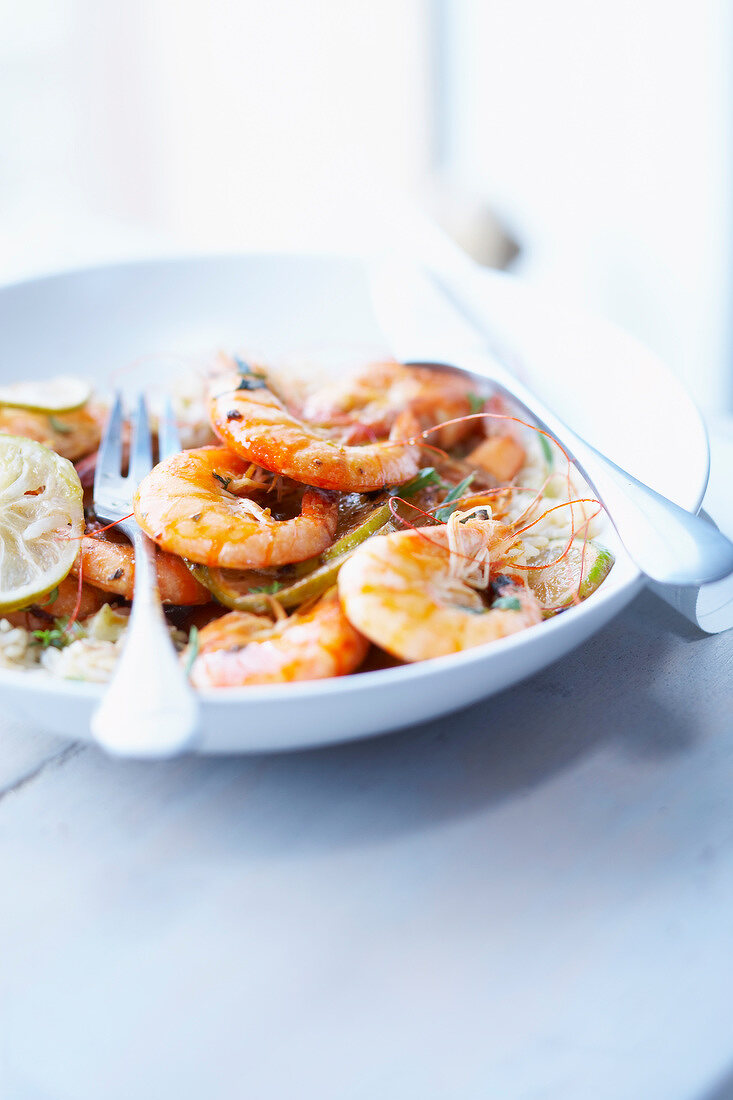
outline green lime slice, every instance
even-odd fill
[[[524,575],[535,596],[548,615],[572,605],[576,596],[583,601],[598,588],[611,570],[615,559],[609,550],[592,541],[573,543],[567,554],[558,561],[568,544],[563,540],[553,540],[539,556],[531,561],[531,566],[547,566],[540,569],[528,569]]]
[[[392,515],[389,505],[383,504],[378,507],[354,530],[345,535],[319,556],[298,564],[295,569],[298,576],[289,583],[280,584],[271,577],[251,571],[216,568],[185,562],[193,574],[221,604],[234,610],[267,613],[271,605],[268,596],[275,596],[283,607],[290,610],[323,593],[335,584],[341,565],[360,544],[386,526]]]
[[[87,382],[71,376],[59,376],[48,380],[22,381],[0,386],[0,406],[9,406],[44,413],[63,413],[73,411],[85,405],[91,396],[91,388]]]
[[[346,553],[342,558],[330,561],[301,578],[289,584],[267,583],[259,585],[252,582],[257,579],[243,571],[212,568],[187,562],[189,568],[198,581],[207,588],[219,603],[233,610],[246,611],[259,614],[266,614],[271,608],[270,596],[274,596],[284,609],[291,610],[311,599],[322,594],[335,584],[340,567],[350,554]]]
[[[67,576],[79,551],[79,537],[84,531],[83,492],[78,475],[70,462],[39,443],[26,438],[0,435],[0,613],[18,610],[38,600],[53,589]]]

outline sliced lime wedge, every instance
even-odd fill
[[[609,550],[592,541],[573,543],[565,556],[561,558],[567,545],[566,540],[553,540],[537,558],[532,559],[531,565],[544,567],[528,569],[525,575],[529,585],[547,615],[572,605],[576,598],[584,600],[598,588],[611,570],[615,559]]]
[[[77,473],[70,462],[36,441],[18,437],[0,435],[0,613],[17,610],[37,601],[60,583],[69,572],[79,550],[78,537],[84,532],[83,491]]]
[[[319,556],[297,564],[295,568],[297,576],[286,583],[273,582],[274,578],[251,571],[209,567],[186,562],[189,569],[220,603],[234,610],[267,613],[272,606],[268,596],[274,595],[283,608],[292,609],[311,599],[321,595],[336,583],[340,567],[360,544],[386,526],[392,514],[388,505],[384,504],[377,507],[357,528],[343,536]]]
[[[46,380],[22,381],[0,386],[0,406],[5,405],[37,412],[54,413],[61,413],[73,411],[85,405],[91,396],[91,388],[87,382],[71,376],[60,376]]]

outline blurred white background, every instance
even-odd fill
[[[130,0],[124,6],[105,0],[0,0],[0,279],[108,259],[177,251],[276,248],[361,248],[388,242],[391,220],[403,201],[430,204],[471,244],[485,239],[484,207],[492,208],[522,248],[514,269],[555,293],[618,321],[664,355],[709,412],[731,406],[731,87],[733,8],[723,0],[699,0],[694,4],[625,0],[599,6],[575,0],[279,0],[266,5],[249,0]]]

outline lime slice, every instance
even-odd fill
[[[540,569],[528,569],[525,575],[532,591],[547,614],[572,605],[576,597],[583,600],[593,593],[605,579],[614,563],[614,557],[609,550],[591,541],[573,543],[567,554],[558,561],[567,546],[566,540],[553,540],[539,556],[531,561],[531,566],[547,566]]]
[[[340,567],[359,545],[382,529],[390,520],[392,514],[388,504],[378,506],[356,529],[343,536],[319,556],[297,564],[295,570],[297,576],[286,583],[279,583],[272,577],[251,571],[211,567],[186,562],[189,569],[200,583],[204,585],[221,604],[235,610],[268,613],[272,602],[266,597],[274,595],[283,608],[292,609],[311,599],[321,595],[336,583]]]
[[[251,572],[208,567],[187,562],[188,567],[198,581],[207,588],[219,603],[230,609],[265,614],[271,609],[271,601],[267,596],[274,596],[281,605],[288,610],[296,608],[306,601],[321,595],[336,583],[340,567],[351,554],[353,550],[336,559],[330,560],[292,583],[284,584],[276,582],[257,585]]]
[[[22,381],[0,386],[0,405],[16,407],[36,412],[61,413],[73,411],[85,405],[91,396],[91,387],[83,380],[69,376],[60,376],[51,379],[34,381]]]
[[[0,613],[14,611],[33,603],[56,587],[68,574],[79,550],[78,538],[84,530],[83,491],[77,473],[70,462],[36,441],[18,437],[0,435]]]

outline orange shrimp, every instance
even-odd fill
[[[354,442],[359,431],[367,438],[383,438],[388,435],[400,413],[406,409],[415,416],[421,431],[442,424],[429,438],[440,448],[450,448],[478,429],[474,420],[442,425],[444,421],[453,421],[474,412],[475,382],[457,371],[419,366],[411,367],[395,361],[385,361],[371,364],[354,377],[322,386],[306,397],[301,408],[301,416],[308,422],[322,426],[343,426],[350,429],[349,442]]]
[[[338,506],[336,500],[314,489],[303,492],[300,515],[292,519],[278,520],[253,500],[236,494],[238,479],[250,484],[246,474],[250,464],[223,447],[204,447],[175,455],[156,466],[141,482],[134,499],[135,516],[142,529],[164,550],[207,566],[261,569],[304,560],[325,550],[333,542],[338,520]]]
[[[43,597],[37,602],[22,610],[9,613],[3,613],[0,617],[6,619],[14,626],[30,630],[46,628],[53,625],[53,619],[71,616],[75,611],[79,594],[77,581],[67,577],[58,586],[58,591],[52,602],[43,603]],[[84,619],[96,613],[107,601],[105,594],[84,582],[81,587],[81,597],[78,610],[77,618]]]
[[[413,477],[419,468],[420,448],[409,440],[420,431],[420,425],[409,410],[396,416],[392,423],[388,441],[368,443],[362,446],[344,445],[329,437],[327,432],[292,415],[268,386],[263,374],[232,375],[226,383],[220,382],[210,402],[210,418],[216,434],[236,453],[264,468],[287,476],[307,485],[347,492],[365,492],[405,483]]]
[[[128,600],[132,600],[134,584],[134,554],[132,546],[128,543],[111,538],[106,534],[83,537],[80,553],[72,569],[72,574],[78,575],[80,565],[84,581],[105,592],[116,594]],[[211,600],[210,593],[195,578],[180,558],[157,549],[156,564],[159,591],[163,603],[181,606],[189,606],[207,603]]]
[[[541,621],[541,610],[530,590],[504,576],[495,606],[487,606],[478,591],[489,587],[492,549],[506,548],[508,528],[493,521],[471,518],[468,513],[454,512],[446,526],[404,531],[367,541],[342,565],[337,585],[344,610],[352,625],[381,647],[402,660],[417,661],[464,650],[507,636]]]
[[[41,443],[62,456],[74,462],[96,450],[99,444],[108,413],[107,409],[95,402],[89,402],[84,406],[75,410],[54,415],[9,406],[0,408],[0,433],[25,437]]]
[[[361,664],[369,648],[369,641],[353,627],[342,611],[336,590],[331,588],[309,611],[273,622],[269,617],[234,611],[214,621],[200,631],[198,654],[192,665],[191,680],[199,688],[228,687],[329,678],[350,673]]]

